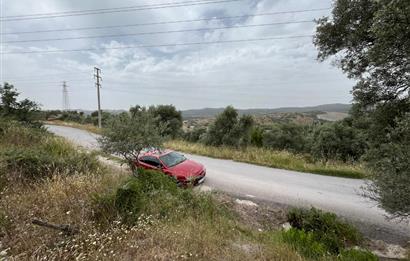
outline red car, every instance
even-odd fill
[[[179,185],[188,185],[186,184],[198,185],[204,182],[206,171],[203,165],[194,161],[188,159],[183,155],[177,152],[170,150],[160,150],[154,149],[142,152],[135,163],[137,167],[141,167],[145,169],[151,169],[160,171],[167,175],[174,177],[177,181]]]

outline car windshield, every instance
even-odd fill
[[[160,157],[160,158],[164,164],[168,167],[171,167],[177,165],[186,160],[186,158],[182,155],[178,153],[174,152],[171,152],[167,154]]]

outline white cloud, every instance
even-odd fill
[[[40,102],[47,108],[61,108],[61,81],[66,80],[69,84],[71,108],[95,109],[95,93],[92,76],[94,66],[99,66],[103,73],[103,107],[108,108],[125,108],[137,104],[148,105],[152,104],[171,103],[182,109],[233,105],[241,108],[315,105],[320,103],[349,102],[351,98],[350,91],[352,84],[338,69],[316,61],[316,51],[309,37],[255,42],[151,48],[111,49],[96,51],[44,54],[3,55],[4,73],[2,80],[14,82],[24,95]],[[209,5],[181,8],[172,8],[123,13],[6,23],[5,31],[31,30],[142,23],[237,15],[329,7],[330,0],[277,1],[267,0],[244,0],[227,4]],[[261,38],[294,35],[311,35],[314,31],[314,23],[295,24],[196,32],[137,36],[133,37],[33,43],[9,46],[7,50],[37,50],[95,48],[115,48],[133,45],[143,45]],[[328,13],[328,11],[261,16],[227,22],[219,20],[102,30],[23,35],[18,39],[51,38],[58,37],[175,30],[223,26],[227,24],[246,25],[279,22],[309,20]],[[118,1],[103,0],[96,6],[94,1],[83,1],[43,0],[41,6],[32,7],[29,0],[9,1],[5,6],[7,15],[98,8],[119,7]],[[135,1],[121,1],[121,6],[135,5]],[[143,0],[137,4],[152,4],[151,0]]]

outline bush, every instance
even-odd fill
[[[125,223],[131,224],[136,222],[140,211],[143,207],[144,201],[144,197],[141,184],[136,180],[129,180],[125,185],[118,189],[115,196],[115,200],[114,205],[116,209],[122,218]]]
[[[75,152],[69,155],[57,155],[51,154],[39,147],[27,149],[17,148],[9,149],[0,153],[0,161],[4,162],[5,170],[11,174],[16,178],[20,180],[49,178],[56,174],[63,175],[85,174],[93,172],[99,169],[99,164],[95,158],[83,152]]]
[[[312,134],[310,149],[313,156],[318,159],[323,159],[327,160],[332,159],[345,161],[357,161],[365,152],[367,148],[366,137],[358,130],[352,127],[347,124],[348,121],[339,121],[341,122],[327,123],[315,128]]]
[[[259,127],[254,127],[251,132],[251,144],[257,147],[262,147],[263,145],[263,129]]]
[[[326,246],[327,251],[334,254],[338,254],[346,247],[359,244],[361,242],[362,238],[359,232],[355,228],[348,224],[340,221],[335,214],[324,212],[317,209],[313,208],[309,210],[294,209],[289,212],[287,217],[289,222],[293,228],[313,234],[316,240]]]
[[[210,195],[197,195],[188,189],[179,189],[175,181],[162,173],[154,171],[140,170],[138,177],[131,177],[125,184],[121,186],[113,193],[95,197],[94,205],[94,217],[97,222],[101,224],[108,224],[113,221],[119,216],[125,224],[132,225],[136,225],[141,214],[145,214],[147,216],[151,215],[157,218],[180,219],[188,216],[196,218],[213,220],[217,215],[223,213],[226,217],[229,212],[224,208],[219,207]]]
[[[197,142],[201,141],[206,133],[206,128],[195,128],[195,129],[191,131],[185,132],[183,137],[184,139],[185,140],[191,142]]]
[[[342,253],[338,256],[338,260],[343,261],[377,261],[379,260],[378,257],[371,253],[371,252],[363,250],[350,249],[348,250],[343,250]]]
[[[0,118],[0,145],[3,145],[4,147],[11,146],[19,146],[26,147],[30,146],[34,144],[38,144],[44,137],[47,133],[44,128],[31,128],[31,125],[27,125],[16,121],[6,120]]]
[[[277,150],[289,150],[295,152],[303,152],[306,146],[307,142],[307,133],[304,126],[293,124],[295,123],[289,123],[285,124],[275,124],[270,127],[270,129],[266,130],[263,135],[262,142],[264,147]]]
[[[316,236],[313,232],[306,232],[302,230],[292,228],[287,231],[282,233],[282,237],[285,242],[290,245],[303,256],[314,259],[318,259],[323,257],[327,255],[327,249],[326,245],[321,242],[317,241]]]
[[[3,135],[0,139],[0,166],[3,179],[6,174],[10,179],[25,180],[48,178],[55,174],[64,175],[71,175],[81,173],[86,173],[97,172],[102,169],[94,155],[79,151],[68,143],[54,136],[42,129],[32,128],[24,126],[16,122],[0,123],[0,130]]]
[[[138,178],[138,182],[141,184],[142,190],[145,193],[151,193],[154,191],[165,191],[175,196],[178,192],[178,188],[176,184],[176,180],[175,179],[163,174],[156,171],[145,170],[140,174]]]

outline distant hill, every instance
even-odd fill
[[[351,107],[351,104],[341,104],[338,103],[334,104],[327,104],[315,106],[305,107],[286,107],[270,109],[238,109],[238,113],[241,115],[266,115],[276,113],[295,113],[318,112],[325,112],[348,113]],[[186,110],[182,111],[183,118],[205,118],[214,117],[218,114],[222,112],[225,108],[206,108],[202,109],[198,109]]]

